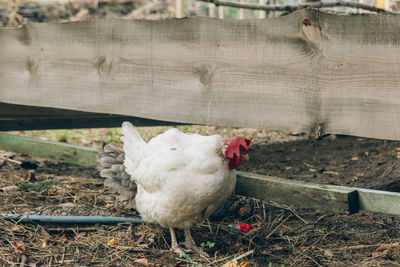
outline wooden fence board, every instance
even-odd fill
[[[200,17],[154,21],[101,20],[58,24],[31,24],[19,29],[0,29],[0,102],[124,115],[167,121],[228,126],[266,128],[323,133],[334,133],[388,139],[400,140],[400,20],[400,16],[391,14],[341,16],[310,10],[303,10],[280,18],[265,20],[220,20]]]

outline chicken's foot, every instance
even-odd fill
[[[171,240],[171,250],[175,252],[175,253],[181,255],[179,254],[184,254],[185,252],[179,247],[176,237],[174,229],[171,227],[168,229],[170,230]]]
[[[197,247],[194,240],[193,239],[191,235],[190,229],[189,228],[185,228],[184,230],[185,238],[185,246],[186,248],[195,252],[199,254],[204,256],[209,257],[209,255],[201,249]]]

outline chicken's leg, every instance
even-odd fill
[[[200,249],[195,245],[195,241],[193,239],[191,235],[190,228],[186,228],[184,229],[185,239],[185,244],[186,248],[205,256],[208,257],[210,256],[205,252]]]
[[[170,230],[171,240],[171,250],[178,254],[184,253],[184,251],[179,247],[176,237],[174,229],[171,227],[168,229]]]

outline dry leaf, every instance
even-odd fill
[[[112,239],[107,242],[107,246],[111,247],[115,247],[117,244],[116,240],[114,238]]]
[[[328,257],[333,257],[334,254],[333,253],[331,250],[324,250],[324,255]]]
[[[248,267],[249,263],[249,262],[246,261],[246,262],[239,263],[241,264],[238,266],[243,267]]]
[[[300,250],[305,251],[309,249],[309,247],[305,246],[300,246]]]
[[[236,243],[234,246],[235,250],[239,253],[242,253],[246,248],[246,246],[245,246],[241,243]]]
[[[48,239],[52,237],[51,236],[46,230],[44,227],[41,227],[40,229],[42,236]]]
[[[81,232],[79,233],[78,233],[74,236],[77,237],[82,237],[86,236],[86,232]]]
[[[134,263],[139,264],[144,266],[148,266],[146,267],[150,266],[147,259],[145,258],[140,258],[142,259],[138,259],[134,260]]]
[[[384,255],[386,255],[391,247],[394,247],[399,245],[399,242],[396,242],[392,244],[383,244],[376,248],[376,250],[371,253],[372,257],[376,258],[377,257]]]
[[[27,250],[24,248],[23,248],[21,244],[15,241],[14,240],[13,245],[18,251],[19,251],[27,255],[28,255],[32,254]]]
[[[383,244],[376,248],[376,251],[381,251],[386,250],[392,247],[398,246],[399,244],[399,242],[395,242],[397,243],[389,244]]]
[[[359,157],[355,156],[350,159],[353,161],[357,161],[359,159],[357,158]]]
[[[380,256],[381,254],[381,252],[374,251],[370,254],[373,255],[371,256],[375,258]]]
[[[110,208],[113,207],[113,204],[106,204],[105,206],[106,208]]]
[[[15,224],[15,226],[14,224],[11,230],[12,231],[20,231],[21,229],[21,227]]]
[[[62,234],[57,237],[60,241],[66,241],[67,239],[65,234]]]
[[[281,250],[284,248],[278,244],[273,244],[272,246],[274,250]]]
[[[238,262],[237,260],[233,260],[229,261],[230,262],[224,264],[222,267],[239,267]]]
[[[304,251],[308,250],[312,250],[316,247],[312,246],[308,247],[309,246],[300,246],[300,250]]]

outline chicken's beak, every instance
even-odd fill
[[[249,155],[247,154],[242,154],[242,158],[245,160],[249,160]]]

